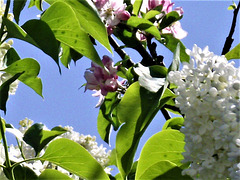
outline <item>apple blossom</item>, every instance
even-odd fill
[[[113,62],[111,58],[105,55],[102,60],[103,64],[104,64],[105,68],[102,67],[92,62],[91,64],[91,68],[88,68],[85,72],[84,76],[87,81],[87,83],[85,87],[85,92],[88,88],[90,90],[94,90],[98,91],[101,90],[101,94],[104,96],[106,96],[108,92],[113,92],[117,90],[119,86],[118,77],[116,74],[117,72],[117,67],[114,67]]]
[[[117,0],[119,1],[113,0],[93,0],[93,1],[99,12],[100,16],[102,20],[105,24],[109,35],[113,33],[113,30],[116,25],[120,23],[120,21],[125,21],[129,19],[130,17],[130,13],[124,9],[127,7],[125,3],[123,3],[123,0]]]

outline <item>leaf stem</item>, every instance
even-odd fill
[[[237,17],[239,11],[240,5],[240,0],[237,7],[234,11],[233,14],[233,18],[231,27],[228,37],[227,37],[222,51],[222,55],[225,55],[228,51],[229,53],[229,51],[234,40],[232,37],[234,33],[236,25]]]
[[[6,164],[5,168],[8,170],[5,172],[10,172],[9,176],[11,180],[12,180],[16,179],[14,178],[13,169],[11,165],[11,164],[8,152],[8,148],[6,136],[4,130],[4,126],[5,126],[1,117],[0,118],[0,130],[2,138],[3,146],[4,146],[5,156],[5,160]]]
[[[11,1],[12,0],[7,0],[6,7],[5,8],[4,15],[2,18],[2,22],[4,21],[3,20],[3,17],[4,17],[7,18],[8,14]],[[0,34],[0,40],[2,43],[2,39],[4,32],[4,27],[3,23],[2,23],[1,25]]]

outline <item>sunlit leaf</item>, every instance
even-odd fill
[[[29,6],[29,8],[35,6],[41,11],[44,10],[42,8],[42,4],[43,0],[30,0],[28,8]]]
[[[149,11],[145,14],[144,19],[150,20],[155,17],[155,16],[160,14],[161,12],[162,11],[155,10],[151,10]]]
[[[232,50],[225,54],[225,57],[228,59],[226,60],[235,59],[240,59],[240,42],[239,44],[232,49]]]
[[[65,169],[70,172],[79,176],[82,178],[87,179],[104,179],[108,180],[109,178],[107,174],[105,172],[103,168],[90,154],[86,149],[79,144],[75,142],[68,139],[62,138],[60,139],[54,140],[54,141],[50,143],[46,150],[44,155],[40,158],[42,160],[51,162]]]
[[[163,87],[156,93],[152,93],[141,87],[137,81],[131,85],[127,90],[117,108],[117,115],[119,119],[123,124],[120,129],[117,135],[116,140],[117,165],[123,177],[125,177],[130,171],[135,153],[140,139],[142,135],[158,111],[160,104],[160,99],[162,95]]]
[[[25,5],[27,0],[14,0],[13,3],[13,12],[14,18],[17,23],[19,23],[19,20],[20,14],[23,9]]]
[[[161,34],[162,38],[164,38],[164,41],[160,41],[163,45],[167,47],[170,51],[174,53],[179,42],[180,46],[180,61],[183,62],[189,62],[190,58],[190,57],[185,51],[186,48],[180,40],[175,38],[172,34]]]
[[[166,121],[162,129],[163,130],[172,129],[181,130],[179,129],[183,126],[184,120],[184,118],[180,117],[176,117],[172,118]]]
[[[24,58],[26,59],[19,60],[13,63],[5,69],[3,70],[6,72],[12,75],[16,75],[15,74],[24,72],[25,73],[18,78],[18,79],[25,84],[31,88],[38,94],[42,97],[42,84],[41,79],[36,76],[38,75],[40,70],[40,66],[38,62],[35,60],[31,58]]]
[[[11,84],[21,76],[24,72],[23,71],[15,74],[14,75],[14,76],[10,78],[6,81],[0,86],[0,109],[4,111],[5,114],[6,112],[6,103],[8,99],[9,93],[9,89]]]
[[[65,180],[69,180],[73,179],[68,176],[69,175],[64,174],[57,170],[51,169],[46,169],[39,175],[38,180],[55,180],[53,179],[58,180],[56,179],[61,180],[59,179]]]
[[[153,35],[156,39],[160,40],[161,38],[161,37],[160,33],[158,29],[153,23],[146,19],[141,18],[134,16],[132,16],[128,19],[127,24],[128,25],[132,27],[137,28]]]
[[[23,139],[26,143],[30,145],[34,148],[36,155],[52,140],[56,137],[68,131],[60,127],[56,127],[51,130],[52,131],[47,130],[43,130],[44,126],[45,125],[37,123],[33,125],[25,132]]]
[[[165,179],[169,179],[173,175],[168,172],[172,171],[175,172],[174,178],[178,179],[182,179],[181,171],[172,170],[177,167],[182,165],[181,161],[183,160],[182,152],[184,152],[184,135],[176,130],[164,130],[154,135],[148,140],[144,146],[139,159],[137,169],[136,175],[136,179]],[[165,175],[168,174],[168,176]]]
[[[108,38],[108,34],[107,33],[106,28],[98,14],[96,8],[92,2],[88,0],[67,0],[69,1],[63,0],[46,0],[46,2],[52,5],[56,1],[60,2],[64,2],[69,5],[74,12],[75,16],[74,16],[77,20],[81,27],[85,32],[89,34],[95,39],[101,43],[105,48],[111,52],[112,52]],[[64,10],[63,13],[65,13]]]
[[[137,17],[138,15],[142,5],[143,0],[136,0],[133,5],[133,15],[134,13]]]
[[[87,57],[96,63],[102,66],[102,62],[98,54],[94,48],[92,43],[88,35],[83,29],[80,25],[76,14],[72,7],[67,3],[63,2],[57,1],[48,8],[45,12],[41,18],[43,21],[47,22],[49,26],[50,26],[54,33],[56,38],[62,43],[63,43],[83,55]]]

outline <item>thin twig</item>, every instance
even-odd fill
[[[233,14],[233,18],[231,27],[228,37],[227,37],[222,51],[222,55],[224,55],[228,52],[229,52],[230,49],[234,40],[232,37],[234,33],[236,25],[237,17],[239,11],[240,5],[240,0],[237,7],[234,11]]]

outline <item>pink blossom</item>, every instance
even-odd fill
[[[175,22],[170,26],[163,29],[162,32],[164,34],[169,34],[167,33],[173,34],[174,37],[178,39],[182,39],[186,37],[187,36],[187,32],[182,29],[181,24],[178,20],[177,22]]]
[[[170,0],[148,0],[148,10],[154,9],[156,7],[162,5],[163,7],[162,11],[166,12],[168,8],[172,6],[174,4],[170,2],[172,1]]]
[[[113,33],[113,31],[114,27],[120,23],[121,21],[125,21],[129,19],[130,17],[131,16],[129,12],[125,10],[127,6],[124,2],[123,4],[123,0],[95,0],[93,1],[98,9],[100,16],[102,20],[105,24],[107,28],[107,31],[109,35]]]
[[[104,68],[94,63],[91,64],[91,68],[87,69],[85,72],[84,76],[87,81],[87,83],[85,87],[85,92],[88,88],[90,90],[94,90],[98,91],[100,90],[102,95],[105,96],[106,96],[108,92],[113,92],[117,90],[119,86],[118,77],[116,74],[117,72],[117,67],[115,67],[111,58],[107,56],[103,56],[103,57],[102,61],[105,67]]]
[[[101,9],[107,2],[109,0],[93,0],[94,3],[97,8],[97,9]]]

